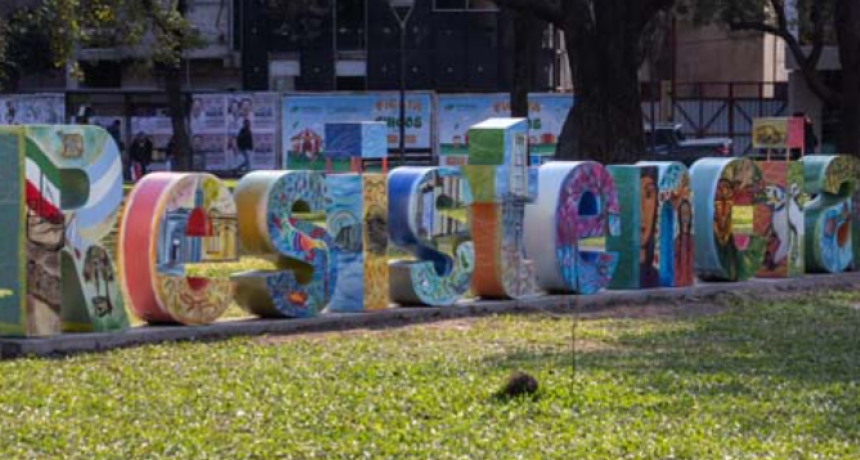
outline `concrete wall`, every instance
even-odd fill
[[[817,136],[820,140],[822,137],[822,121],[823,103],[809,88],[801,73],[797,71],[789,72],[789,105],[791,114],[801,111],[806,113],[814,122]]]
[[[742,33],[729,31],[722,27],[714,26],[699,27],[687,22],[679,22],[677,29],[677,50],[676,79],[680,82],[760,82],[773,83],[786,81],[784,45],[782,41],[759,33]],[[737,96],[757,96],[757,94],[737,94]]]

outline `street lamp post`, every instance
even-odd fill
[[[406,149],[405,145],[406,131],[406,66],[407,62],[406,57],[406,41],[407,25],[413,11],[415,0],[389,0],[389,5],[398,21],[400,34],[400,104],[399,127],[399,146],[400,166],[405,165],[406,159]]]

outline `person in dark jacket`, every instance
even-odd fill
[[[250,121],[246,118],[243,123],[243,125],[238,134],[237,139],[237,149],[242,158],[242,163],[236,167],[237,174],[242,174],[248,171],[250,167],[250,154],[254,149],[254,143],[253,136],[251,129]]]
[[[134,179],[137,180],[147,173],[148,166],[151,164],[153,155],[153,143],[143,132],[139,132],[136,137],[130,148],[130,156],[132,163],[132,167],[133,173],[136,172]]]

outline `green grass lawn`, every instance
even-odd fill
[[[25,360],[0,363],[0,458],[150,459],[155,458],[219,459],[270,458],[311,459],[354,458],[485,459],[750,458],[860,458],[860,294],[833,294],[779,303],[740,302],[689,309],[677,307],[632,307],[583,316],[576,329],[576,364],[574,368],[572,319],[543,316],[487,318],[383,331],[364,331],[285,338],[247,339],[219,343],[154,346],[58,360]],[[509,372],[518,368],[534,374],[541,382],[539,398],[502,402],[492,397]]]

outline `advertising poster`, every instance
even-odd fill
[[[240,173],[258,169],[276,169],[277,165],[276,147],[277,115],[278,95],[273,93],[231,93],[195,95],[191,115],[191,121],[195,150],[204,160],[205,170],[215,172],[236,172]]]
[[[155,150],[165,151],[169,143],[172,136],[172,123],[170,117],[162,114],[147,116],[133,116],[130,121],[131,129],[131,134],[129,137],[129,142],[133,141],[134,137],[141,133],[151,139]]]
[[[805,141],[804,134],[804,118],[757,118],[753,120],[753,145],[754,149],[770,150],[797,149],[803,149]]]
[[[531,164],[536,165],[543,163],[554,155],[563,127],[569,113],[573,106],[574,102],[572,95],[568,94],[539,93],[529,95],[529,101],[530,135],[529,133]]]
[[[226,147],[227,137],[224,133],[194,133],[192,136],[192,146],[194,153],[194,161],[193,165],[196,170],[217,171],[229,170]]]
[[[487,119],[497,117],[509,117],[511,112],[508,94],[504,93],[485,94],[439,95],[439,144],[440,164],[448,166],[458,166],[466,164],[468,152],[468,131],[470,127]],[[538,93],[529,95],[529,107],[530,129],[529,140],[530,161],[532,165],[542,164],[554,154],[557,143],[568,114],[573,105],[573,97],[569,94]]]
[[[275,133],[278,128],[278,105],[279,95],[271,93],[264,94],[254,94],[253,97],[252,123],[255,130],[263,131],[271,133]]]
[[[439,150],[440,164],[444,166],[460,166],[466,164],[468,153],[468,131],[472,126],[490,118],[510,116],[509,94],[504,93],[497,93],[493,94],[474,94],[438,95]]]
[[[0,95],[0,125],[50,124],[65,124],[65,97],[60,94],[34,94],[32,95]]]
[[[253,153],[249,159],[251,167],[251,169],[276,169],[275,160],[276,162],[276,150],[277,134],[273,131],[268,132],[262,132],[256,135],[255,140]],[[233,162],[244,161],[240,158],[236,158]]]
[[[220,95],[195,95],[193,99],[190,116],[190,125],[192,133],[197,134],[225,134],[224,129],[226,122],[226,109],[224,96]]]
[[[228,108],[228,135],[236,137],[237,141],[245,120],[249,120],[253,141],[253,148],[249,158],[250,168],[254,170],[261,169],[277,169],[277,149],[278,111],[279,95],[272,93],[255,93],[253,94],[236,96],[232,95],[228,97],[228,107],[239,111],[231,115]],[[239,168],[245,160],[238,150],[234,156],[234,168]]]
[[[170,166],[166,159],[166,155],[167,147],[172,137],[172,123],[170,118],[160,111],[152,115],[131,117],[130,122],[131,132],[127,139],[130,146],[136,136],[141,133],[152,141],[154,150],[153,155],[153,162],[148,169],[151,171],[170,171]]]
[[[306,95],[302,94],[286,95],[283,100],[282,109],[282,149],[288,169],[300,169],[321,170],[325,167],[324,148],[325,123],[332,122],[384,121],[388,126],[388,141],[389,149],[397,149],[399,145],[399,97],[397,93],[371,93],[361,94]],[[432,139],[433,95],[429,93],[416,93],[407,94],[406,113],[406,135],[405,144],[407,149],[432,151]]]

